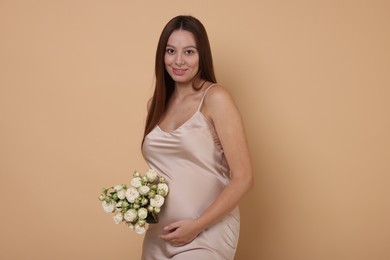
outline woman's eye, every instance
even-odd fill
[[[192,50],[186,50],[185,53],[189,55],[189,54],[193,54],[195,52]]]
[[[166,52],[169,54],[173,54],[174,52],[174,50],[172,49],[166,49]]]

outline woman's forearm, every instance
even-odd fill
[[[218,196],[214,201],[202,214],[196,221],[198,226],[202,230],[206,229],[219,221],[236,207],[244,196],[251,188],[253,185],[253,181],[252,174],[247,174],[241,177],[233,178],[230,182]]]

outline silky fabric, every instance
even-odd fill
[[[158,236],[164,233],[163,228],[169,224],[177,221],[197,218],[217,197],[229,182],[230,178],[230,172],[220,141],[212,124],[201,112],[202,104],[208,90],[216,84],[212,84],[204,93],[197,110],[186,122],[172,132],[166,132],[157,125],[145,138],[143,146],[143,155],[149,166],[157,171],[161,176],[165,177],[169,186],[169,192],[164,205],[158,216],[159,222],[155,224],[150,224],[144,238],[142,260],[163,260],[167,259],[182,260],[214,260],[225,259],[230,260],[234,258],[238,241],[240,224],[238,206],[220,221],[202,232],[190,243],[176,248]]]

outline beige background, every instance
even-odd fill
[[[199,18],[207,28],[212,46],[218,80],[231,90],[245,120],[256,177],[255,187],[241,203],[242,219],[241,238],[236,260],[390,260],[390,193],[389,189],[390,157],[389,75],[390,67],[390,6],[388,1],[315,1],[309,0],[275,1],[122,1],[116,0],[54,1],[0,0],[0,178],[1,184],[0,259],[95,259],[139,259],[142,237],[113,222],[111,216],[103,212],[97,197],[103,187],[128,182],[133,170],[145,171],[146,166],[139,151],[146,111],[146,102],[152,93],[155,46],[162,28],[169,19],[179,14],[191,14]]]

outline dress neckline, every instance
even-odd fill
[[[216,83],[214,83],[209,86],[208,86],[206,90],[205,90],[198,107],[194,114],[191,116],[179,126],[173,130],[171,131],[167,131],[162,129],[159,125],[160,124],[156,124],[156,128],[157,128],[162,132],[166,134],[173,134],[179,130],[191,121],[198,114],[199,114],[208,122],[209,122],[209,118],[208,120],[205,115],[200,111],[202,107],[205,97],[209,89],[218,84]]]
[[[205,117],[198,109],[192,116],[179,126],[175,129],[171,131],[167,131],[162,129],[157,123],[156,127],[162,132],[166,134],[173,134],[178,131],[183,127],[189,123],[189,122],[193,120],[198,113],[202,115],[205,119]]]

